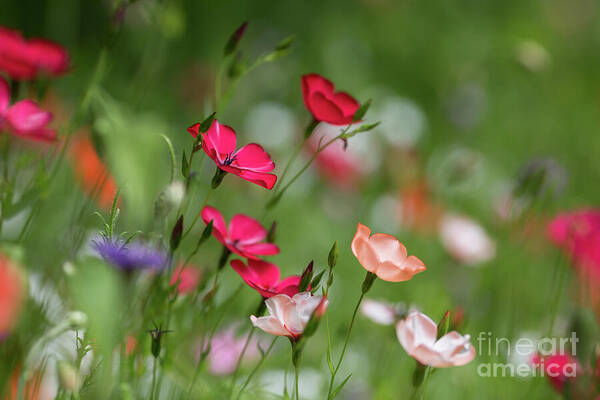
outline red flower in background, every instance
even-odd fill
[[[71,148],[71,153],[74,164],[74,170],[76,177],[84,189],[90,196],[97,197],[98,204],[104,208],[110,208],[112,204],[117,188],[116,182],[96,152],[91,141],[86,135],[73,141]]]
[[[66,50],[58,44],[44,39],[35,38],[30,40],[25,40],[19,32],[4,27],[0,27],[0,70],[3,71],[13,79],[20,80],[26,80],[35,79],[42,75],[58,76],[66,72],[69,67],[69,56]]]
[[[600,280],[600,210],[589,209],[566,213],[559,214],[552,220],[548,226],[548,234],[551,240],[560,247],[566,250],[570,254],[574,261],[577,268],[587,276]]]
[[[0,130],[7,130],[17,137],[38,141],[54,141],[56,138],[56,132],[46,126],[52,121],[52,113],[43,110],[34,102],[30,100],[22,100],[10,106],[10,99],[11,95],[9,86],[5,79],[0,76]]]
[[[317,121],[323,121],[335,125],[346,125],[352,123],[353,117],[360,105],[353,97],[343,91],[335,92],[335,87],[332,82],[317,74],[309,74],[302,77],[302,87],[303,99],[306,107]]]
[[[24,278],[19,266],[18,266],[0,253],[0,339],[12,330],[16,323],[26,295]]]
[[[564,387],[566,382],[575,380],[576,376],[581,370],[581,369],[576,359],[568,355],[562,354],[555,354],[547,356],[535,355],[532,359],[532,364],[541,368],[542,368],[552,385],[558,392],[563,392]]]
[[[202,133],[202,147],[205,152],[217,165],[217,167],[223,171],[237,175],[243,179],[271,190],[277,179],[276,175],[267,173],[274,169],[275,165],[270,156],[261,146],[255,143],[251,143],[242,147],[236,151],[236,133],[231,127],[221,124],[215,119],[207,132]],[[199,135],[200,122],[186,129],[195,138]]]
[[[298,288],[300,281],[300,276],[290,276],[280,281],[280,272],[278,267],[274,264],[261,260],[248,259],[247,265],[240,260],[234,260],[230,263],[232,267],[242,278],[247,284],[261,294],[265,299],[280,294],[285,294],[291,297],[298,293]]]
[[[202,273],[198,268],[188,265],[184,266],[180,264],[175,270],[170,281],[170,285],[178,284],[177,288],[180,295],[187,294],[193,292],[196,288],[201,279]]]
[[[274,243],[263,242],[267,236],[267,231],[263,228],[259,222],[252,218],[242,214],[238,214],[233,217],[227,227],[225,221],[221,213],[215,208],[206,205],[202,211],[203,221],[207,224],[213,220],[213,236],[231,251],[245,258],[252,259],[258,259],[258,256],[273,255],[279,253],[279,249]]]

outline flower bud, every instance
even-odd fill
[[[171,209],[178,208],[181,204],[185,196],[186,192],[185,184],[180,181],[174,181],[168,185],[164,190],[164,194],[166,203]]]
[[[151,336],[152,341],[151,342],[151,353],[154,358],[158,358],[160,354],[161,348],[161,340],[163,335],[171,331],[161,329],[161,325],[157,327],[155,324],[155,329],[147,331]]]
[[[211,236],[213,228],[213,220],[211,220],[206,226],[203,231],[201,235],[197,245],[198,247],[202,245]]]
[[[370,272],[367,272],[367,273],[364,280],[362,284],[362,293],[365,294],[370,290],[374,282],[377,277],[378,276]]]
[[[276,238],[277,221],[274,221],[269,229],[266,240],[269,243],[274,243]]]
[[[313,272],[313,261],[311,261],[305,269],[301,277],[298,289],[299,292],[303,292],[307,290],[309,287],[312,278]]]
[[[73,311],[67,314],[67,322],[70,328],[75,330],[79,330],[84,328],[87,324],[88,319],[86,314],[84,312],[80,311]]]
[[[242,38],[247,28],[248,23],[249,22],[245,21],[235,30],[229,38],[224,49],[224,55],[227,56],[234,52]]]
[[[325,270],[323,270],[315,276],[310,283],[311,293],[315,293],[318,288],[318,286],[325,272]]]
[[[76,393],[80,390],[82,383],[80,372],[71,364],[65,361],[58,361],[57,366],[59,381],[62,388],[68,392]]]
[[[448,332],[450,321],[450,312],[448,309],[444,314],[437,326],[437,338],[438,340]]]
[[[69,261],[64,262],[62,266],[64,274],[70,277],[74,275],[76,273],[76,269],[73,263]]]
[[[178,219],[174,227],[173,228],[170,239],[170,245],[171,251],[175,251],[178,247],[181,241],[182,236],[183,232],[183,215],[181,215]]]
[[[330,268],[332,268],[337,264],[338,254],[338,243],[336,239],[329,253],[328,258],[328,264]]]

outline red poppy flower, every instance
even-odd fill
[[[34,102],[30,100],[22,100],[10,106],[10,87],[4,78],[0,77],[0,130],[6,130],[10,132],[15,136],[37,141],[55,141],[57,132],[47,127],[52,119],[52,113],[43,110]]]
[[[335,85],[330,81],[317,74],[309,74],[302,77],[302,85],[303,99],[306,107],[311,113],[316,120],[326,122],[335,125],[346,125],[352,123],[354,114],[358,109],[360,105],[358,101],[348,94],[344,92],[335,92]]]
[[[25,294],[24,279],[19,267],[4,256],[0,254],[0,338],[11,331],[15,324],[20,313],[26,293]]]
[[[234,260],[230,263],[232,267],[242,278],[247,284],[261,294],[265,299],[280,294],[285,294],[291,297],[298,293],[298,288],[300,281],[300,276],[290,276],[280,281],[280,272],[278,267],[274,264],[261,260],[248,259],[247,264],[239,260]]]
[[[242,147],[236,151],[236,133],[231,127],[221,124],[215,119],[208,131],[202,134],[202,147],[205,152],[217,165],[217,167],[223,171],[237,175],[243,179],[271,190],[277,179],[276,175],[267,173],[274,169],[275,165],[270,156],[261,146],[255,143],[251,143]],[[194,138],[198,137],[200,125],[198,122],[187,129]]]
[[[12,79],[23,80],[35,79],[41,75],[57,76],[67,71],[69,67],[69,56],[66,50],[58,44],[44,39],[37,39],[25,40],[19,32],[4,27],[0,27],[0,69],[8,74]]]
[[[258,256],[273,255],[279,253],[279,249],[274,243],[263,242],[267,236],[267,231],[263,228],[259,222],[252,218],[242,214],[235,215],[231,220],[227,228],[225,221],[221,213],[215,208],[206,205],[202,211],[202,218],[206,224],[213,220],[213,230],[212,232],[216,239],[231,251],[245,258],[252,259],[258,259]]]
[[[117,188],[116,182],[96,152],[90,139],[85,136],[74,141],[71,148],[72,157],[74,162],[74,171],[84,190],[91,196],[97,196],[98,204],[102,207],[107,209],[111,207]]]

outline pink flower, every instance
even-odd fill
[[[237,365],[237,362],[243,351],[247,337],[236,337],[234,327],[229,328],[215,335],[212,339],[210,345],[210,352],[208,356],[209,364],[209,370],[211,374],[219,376],[226,375],[233,373]],[[258,355],[257,347],[258,341],[253,338],[248,345],[247,349],[244,356],[244,360],[250,360],[255,359]]]
[[[202,133],[202,147],[205,153],[216,163],[217,167],[223,171],[237,175],[243,179],[271,190],[275,184],[277,179],[276,175],[267,173],[274,169],[275,165],[270,156],[261,146],[255,143],[251,143],[242,147],[236,151],[236,133],[231,127],[221,124],[215,119],[207,132]],[[187,129],[190,134],[195,138],[199,135],[200,123],[197,123]]]
[[[278,336],[286,336],[293,340],[299,339],[304,331],[313,313],[318,313],[319,318],[325,312],[328,301],[321,296],[317,295],[313,295],[309,292],[301,292],[290,298],[287,294],[281,294],[268,298],[265,302],[270,315],[258,318],[253,315],[250,317],[253,325],[268,333]]]
[[[19,266],[18,266],[0,253],[0,339],[12,330],[16,323],[26,297],[25,282],[23,275]]]
[[[54,130],[46,128],[52,119],[52,114],[39,108],[37,104],[30,100],[22,100],[10,106],[10,89],[8,84],[5,79],[0,76],[0,130],[8,130],[15,136],[37,141],[53,141],[57,138]]]
[[[487,234],[483,227],[475,221],[469,218],[457,215],[447,214],[442,217],[439,230],[440,237],[442,244],[453,257],[458,261],[467,265],[474,265],[483,263],[489,261],[495,257],[496,251],[496,246],[493,240]]]
[[[248,259],[247,265],[240,260],[234,260],[230,263],[232,267],[242,278],[246,283],[261,294],[265,299],[280,294],[284,294],[292,296],[298,293],[298,288],[300,281],[300,276],[290,276],[280,281],[280,272],[278,267],[274,264],[265,261],[259,260]]]
[[[328,80],[317,74],[310,74],[302,76],[302,88],[303,98],[306,108],[313,116],[316,121],[323,121],[335,125],[346,125],[352,123],[353,117],[360,105],[353,97],[344,92],[335,92],[334,84]]]
[[[174,271],[169,285],[174,285],[178,283],[178,293],[181,295],[190,293],[194,291],[200,281],[202,274],[198,268],[187,265],[187,266],[180,265]]]
[[[382,325],[392,325],[399,319],[399,308],[392,304],[386,302],[369,299],[364,299],[361,304],[360,310],[363,315],[375,323]]]
[[[469,335],[462,336],[455,331],[450,332],[443,336],[438,341],[437,336],[437,324],[427,316],[417,311],[411,311],[405,319],[398,322],[396,326],[397,336],[402,346],[408,354],[422,364],[437,368],[441,368],[455,366],[461,366],[466,364],[473,360],[476,354],[475,349],[470,343],[470,339]]]
[[[536,355],[532,358],[532,364],[541,368],[550,381],[553,387],[559,392],[563,392],[565,383],[574,379],[581,368],[575,358],[565,354],[556,354],[548,356]]]
[[[589,209],[560,214],[553,219],[548,226],[548,234],[552,242],[564,249],[571,255],[579,272],[587,278],[591,278],[595,281],[600,281],[600,210]]]
[[[359,262],[366,270],[376,275],[383,280],[391,282],[398,282],[410,280],[416,274],[425,270],[426,267],[422,261],[414,256],[407,256],[407,251],[404,245],[397,239],[393,236],[388,234],[378,233],[371,235],[371,230],[365,225],[358,223],[357,230],[351,245],[352,251]]]
[[[213,220],[213,236],[221,243],[234,253],[242,257],[250,259],[258,259],[258,256],[274,255],[279,253],[279,249],[274,243],[263,242],[267,236],[267,231],[263,228],[259,222],[252,218],[242,214],[234,215],[227,228],[222,214],[217,209],[206,205],[202,211],[202,218],[206,224]]]
[[[357,187],[360,182],[373,168],[374,164],[366,161],[359,146],[350,146],[346,147],[346,143],[341,140],[336,140],[319,153],[315,159],[315,163],[321,176],[329,181],[338,187],[350,189]],[[340,133],[340,128],[326,123],[321,123],[314,130],[307,142],[306,149],[311,156],[317,151],[320,145],[332,139]],[[360,140],[360,136],[353,138],[353,141]]]
[[[23,38],[19,32],[4,27],[0,27],[0,69],[8,74],[12,79],[23,80],[35,79],[43,75],[57,76],[62,74],[68,70],[69,66],[69,56],[66,50],[58,44],[44,39],[31,39],[28,41]]]

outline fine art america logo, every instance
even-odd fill
[[[482,377],[499,377],[516,376],[523,377],[534,376],[565,377],[576,377],[577,365],[575,361],[578,339],[575,332],[571,333],[570,337],[533,339],[528,337],[522,337],[512,341],[508,338],[498,337],[493,337],[491,332],[480,332],[477,338],[477,352],[479,356],[487,357],[491,359],[506,360],[506,362],[496,362],[480,363],[477,368],[478,375]],[[552,356],[563,355],[570,356],[567,362],[556,362]]]

